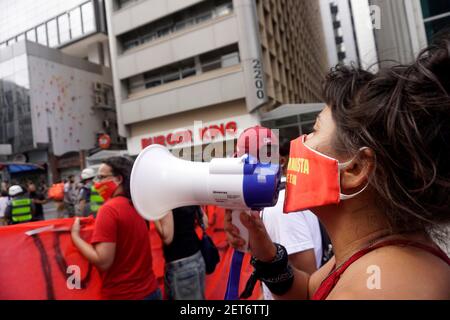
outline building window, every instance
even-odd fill
[[[54,47],[67,43],[84,35],[97,31],[96,16],[97,18],[93,0],[90,0],[67,12],[59,15],[24,33],[19,34],[11,39],[25,38],[30,41],[37,42],[45,46]],[[11,45],[13,41],[9,41],[1,44]]]
[[[80,37],[83,33],[82,27],[81,14],[80,8],[79,7],[69,12],[70,25],[71,29],[71,39]]]
[[[83,31],[85,34],[90,33],[96,31],[96,26],[95,21],[96,23],[94,7],[92,2],[89,2],[82,5],[81,8],[82,15]]]
[[[425,19],[443,14],[448,13],[450,12],[450,2],[448,1],[423,0],[421,0],[423,15]]]
[[[33,29],[26,32],[26,39],[29,41],[35,42],[37,41],[36,38],[36,31],[37,30]]]
[[[261,124],[264,126],[273,129],[278,129],[280,136],[284,137],[290,140],[295,139],[302,135],[309,134],[313,132],[313,128],[315,124],[316,119],[320,112],[311,112],[293,116],[287,117],[274,120],[265,121]]]
[[[71,39],[70,32],[70,27],[69,18],[68,14],[66,14],[59,16],[57,19],[59,31],[60,41],[61,43],[65,43],[69,41]]]
[[[171,15],[129,32],[119,37],[119,41],[121,44],[124,51],[128,50],[141,45],[147,43],[157,40],[195,25],[198,25],[216,18],[224,16],[233,12],[233,5],[231,0],[209,0]]]
[[[57,24],[56,20],[52,20],[47,23],[48,41],[48,45],[51,47],[55,47],[59,45],[58,33]]]
[[[423,14],[425,26],[427,37],[429,42],[432,42],[434,36],[441,30],[450,26],[450,1],[439,1],[421,0]]]
[[[443,18],[430,21],[426,22],[425,25],[426,32],[429,43],[430,41],[431,43],[434,37],[437,33],[445,28],[448,28],[450,25],[450,12],[449,15]]]
[[[117,9],[121,9],[130,5],[140,0],[117,0]]]
[[[46,25],[44,24],[39,26],[38,26],[36,30],[37,32],[37,42],[40,44],[47,46],[47,38]]]
[[[198,75],[204,73],[219,69],[233,66],[239,64],[240,60],[237,45],[233,45],[228,47],[213,51],[202,55],[198,57],[189,59],[175,64],[154,70],[132,77],[127,80],[129,94],[137,93],[145,90]]]

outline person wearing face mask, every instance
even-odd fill
[[[132,204],[130,192],[130,177],[132,166],[132,162],[126,158],[120,157],[107,159],[100,167],[96,176],[94,186],[105,202],[100,208],[96,217],[95,228],[89,244],[80,235],[80,219],[76,218],[72,228],[72,239],[74,244],[85,258],[99,269],[102,277],[101,295],[103,299],[112,300],[161,300],[162,295],[152,268],[152,254],[150,245],[148,228],[146,222],[138,213]]]
[[[339,66],[327,76],[324,86],[324,99],[327,106],[318,118],[312,134],[300,137],[292,142],[287,174],[287,185],[284,213],[311,209],[326,227],[332,241],[335,256],[314,274],[309,275],[292,267],[288,261],[286,248],[271,241],[257,213],[251,215],[241,214],[241,221],[249,230],[249,242],[257,278],[264,282],[277,299],[450,299],[450,259],[437,243],[448,244],[448,234],[444,233],[450,221],[450,170],[448,164],[450,160],[450,37],[447,35],[422,53],[414,64],[397,66],[383,70],[377,75],[352,67]],[[231,224],[231,217],[227,215],[225,228],[230,242],[235,247],[241,246],[244,240],[240,238],[238,229]]]
[[[286,139],[280,139],[279,149],[280,159],[280,165],[282,165],[283,173],[281,180],[282,185],[276,206],[271,208],[265,208],[260,214],[265,227],[272,241],[282,245],[286,248],[289,261],[294,268],[301,270],[309,274],[314,273],[322,265],[323,251],[328,249],[327,243],[322,243],[322,236],[319,222],[316,216],[309,210],[294,212],[288,215],[283,213],[283,209],[285,194],[286,175],[288,166],[290,145],[290,141]],[[264,300],[272,300],[272,296],[267,287],[263,284]]]

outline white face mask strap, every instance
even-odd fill
[[[344,200],[343,201],[351,199],[357,196],[366,190],[369,185],[369,182],[364,188],[357,192],[353,194],[349,195],[344,194],[340,193],[340,200]]]
[[[344,194],[340,193],[340,200],[344,200],[343,201],[351,199],[357,196],[366,190],[369,185],[369,183],[367,183],[367,184],[364,188],[357,192],[353,194],[349,195]],[[338,164],[339,171],[339,175],[340,175],[340,171],[346,168],[355,160],[357,156],[356,155],[353,159],[347,162]],[[359,150],[359,152],[369,148],[365,147],[364,147]]]
[[[348,167],[358,156],[358,154],[356,155],[350,160],[344,163],[338,163],[338,169],[341,170],[342,170]],[[359,149],[358,153],[365,150],[366,149],[368,149],[368,147],[364,147],[360,149]]]

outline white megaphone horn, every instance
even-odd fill
[[[133,204],[141,216],[148,220],[154,221],[162,219],[167,213],[176,208],[197,205],[216,205],[224,208],[242,210],[258,210],[276,205],[278,198],[279,185],[281,176],[280,168],[278,164],[256,162],[251,156],[245,154],[242,158],[214,159],[208,163],[191,162],[179,159],[172,155],[168,149],[160,145],[152,145],[143,150],[135,161],[131,175],[130,188]],[[238,223],[234,223],[239,227]]]

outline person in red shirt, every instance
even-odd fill
[[[89,244],[80,237],[80,218],[76,219],[72,228],[72,237],[74,244],[88,261],[98,268],[102,277],[102,284],[101,295],[103,299],[112,300],[162,300],[162,295],[152,268],[152,256],[147,223],[138,213],[132,204],[130,192],[130,176],[132,165],[131,160],[121,157],[107,159],[100,167],[96,179],[95,187],[106,202],[99,210],[92,238]]]

